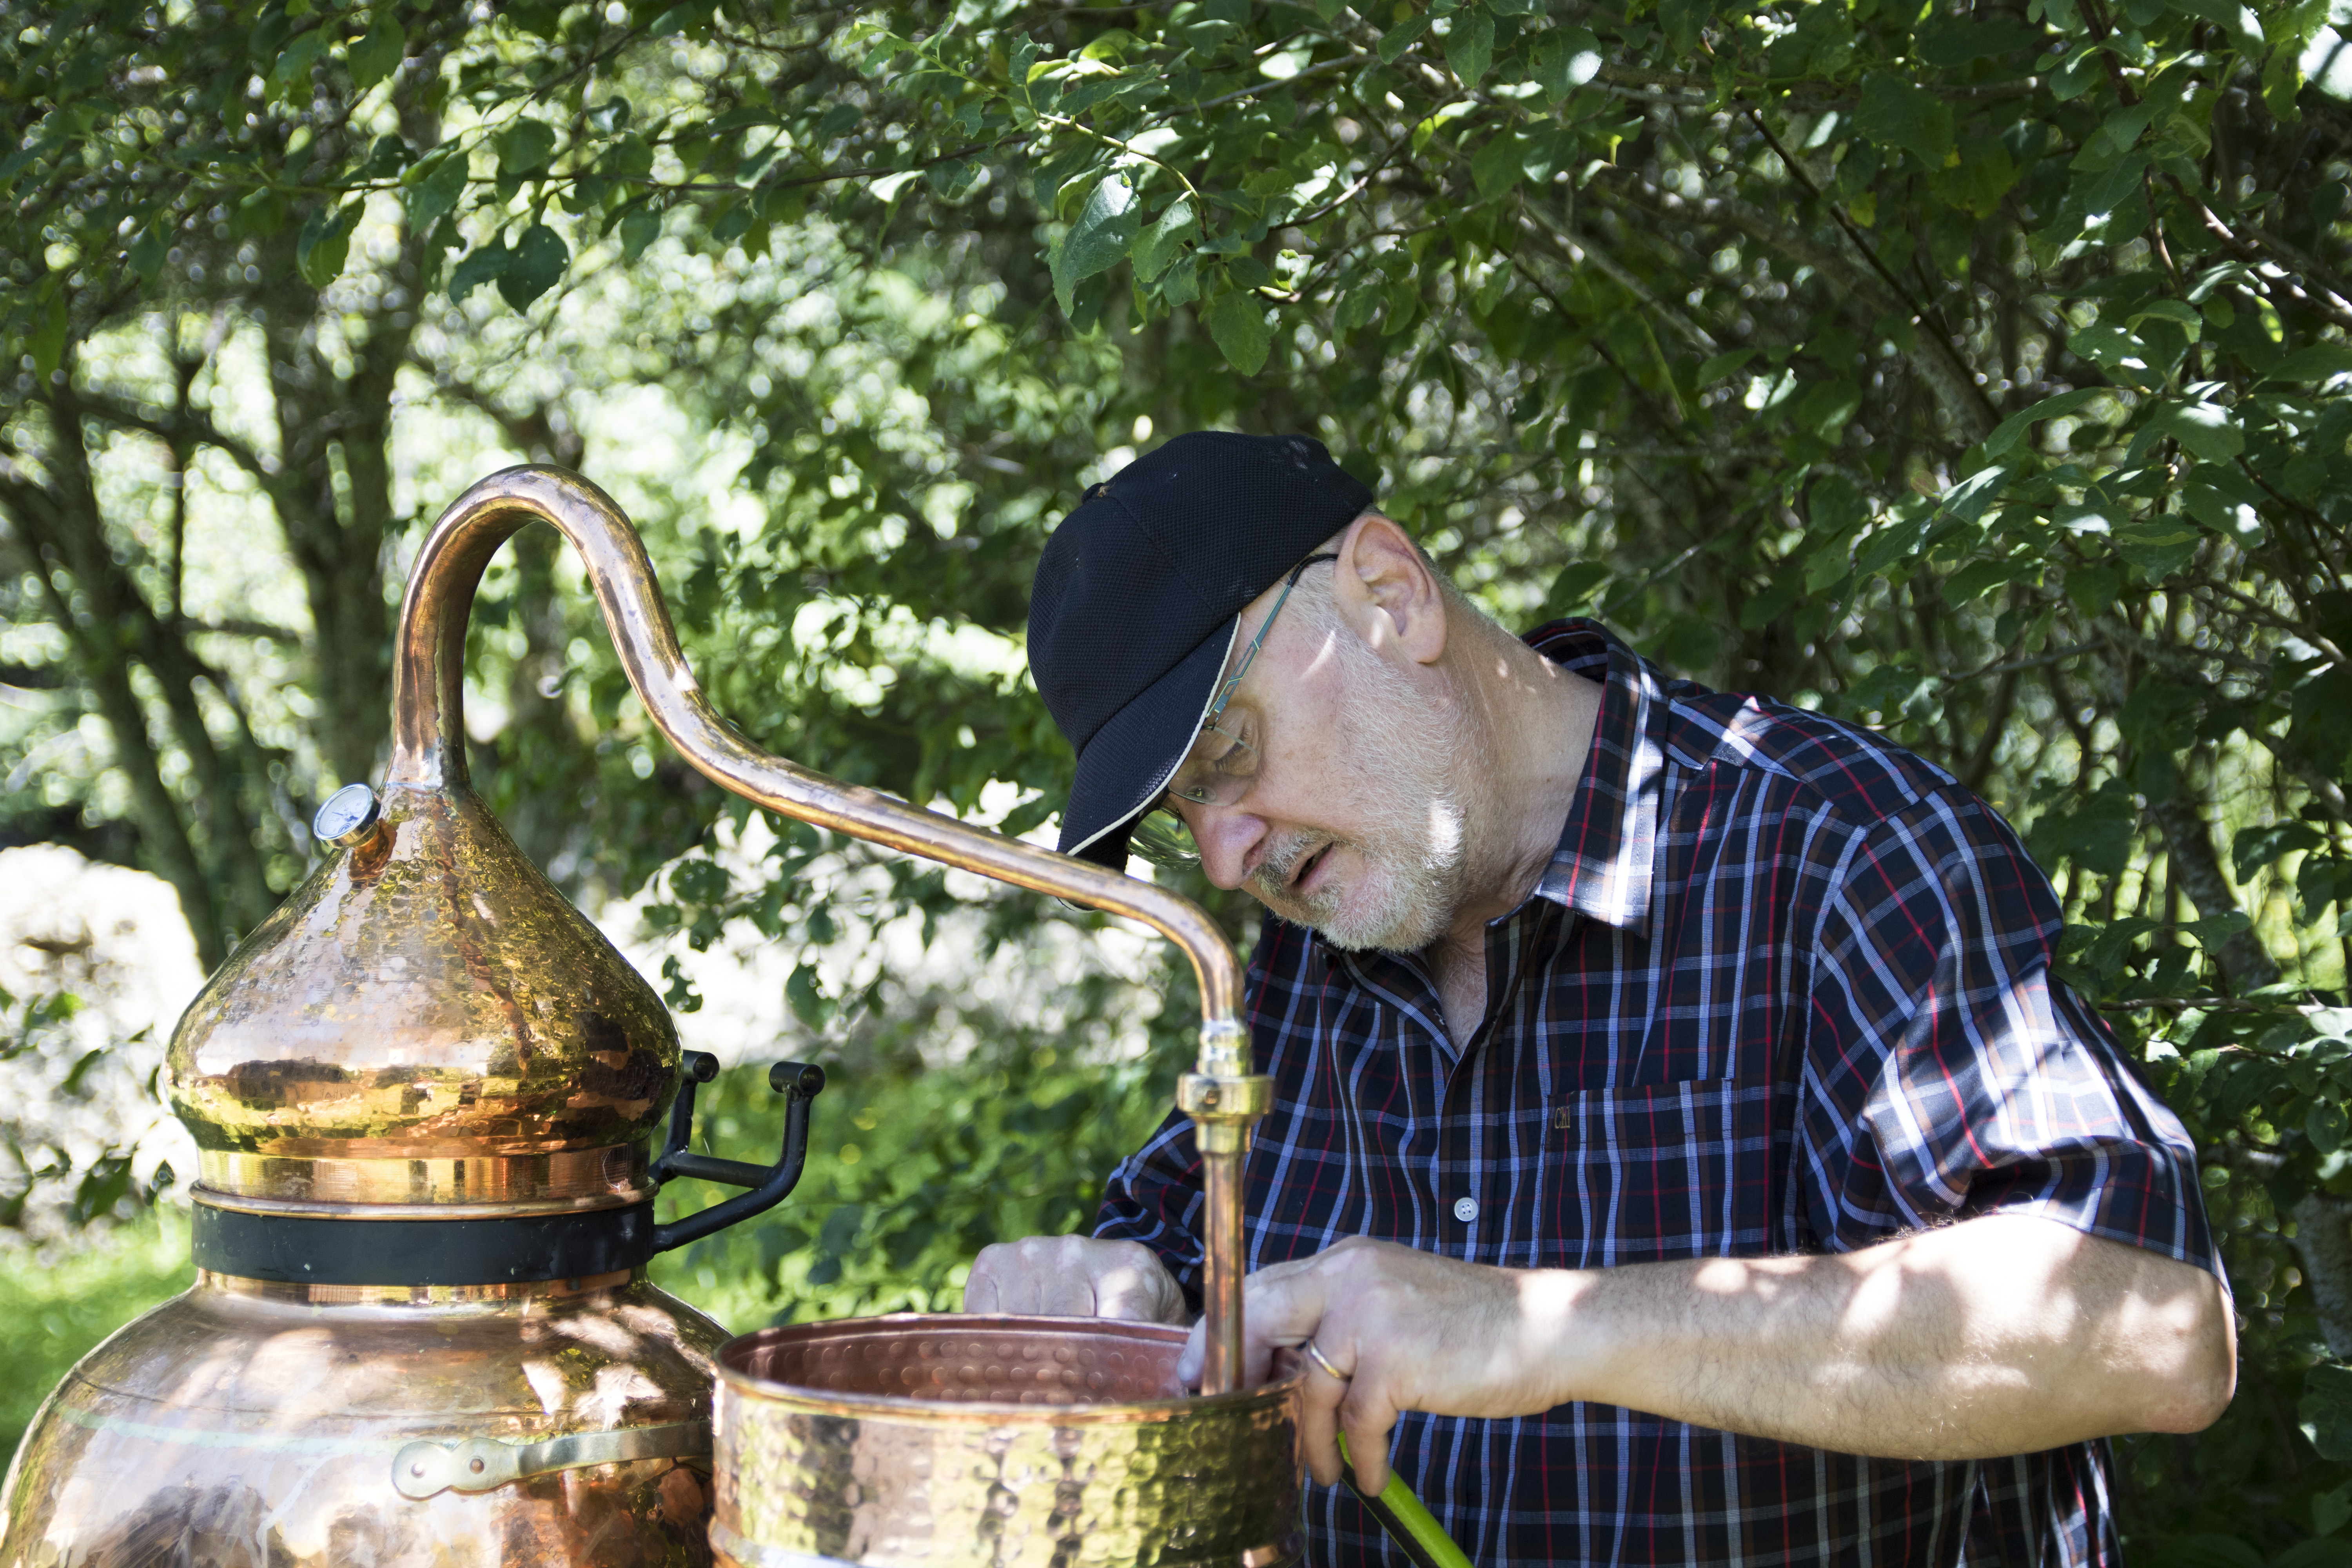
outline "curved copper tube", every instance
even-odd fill
[[[1265,1108],[1265,1079],[1250,1078],[1246,1037],[1238,1017],[1240,965],[1232,947],[1205,910],[1177,893],[950,818],[873,789],[833,780],[754,746],[713,710],[684,658],[643,543],[617,505],[590,480],[557,468],[526,465],[480,480],[444,511],[417,555],[404,596],[394,665],[394,745],[385,786],[435,788],[466,784],[462,685],[467,623],[482,573],[499,545],[532,520],[549,522],[579,552],[629,679],[663,733],[692,766],[723,787],[778,813],[815,826],[1140,921],[1177,943],[1192,962],[1202,1002],[1202,1053],[1199,1072],[1185,1079],[1179,1103],[1197,1120],[1206,1172],[1204,1292],[1211,1330],[1203,1393],[1238,1388],[1241,1331],[1241,1164],[1251,1125]]]

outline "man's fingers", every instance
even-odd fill
[[[1387,1486],[1391,1472],[1388,1457],[1391,1436],[1398,1415],[1395,1405],[1380,1393],[1377,1377],[1360,1384],[1350,1383],[1337,1413],[1340,1426],[1344,1428],[1358,1489],[1368,1496],[1376,1496]]]
[[[1097,1316],[1097,1294],[1094,1281],[1083,1272],[1057,1271],[1047,1275],[1040,1280],[1034,1305],[1024,1310],[1042,1315],[1076,1317]]]
[[[982,1249],[972,1264],[964,1291],[961,1310],[967,1313],[991,1313],[999,1311],[1000,1288],[996,1275],[994,1255],[1001,1250],[1000,1245],[992,1245]]]
[[[1342,1463],[1337,1443],[1340,1408],[1349,1391],[1348,1383],[1333,1376],[1309,1358],[1306,1358],[1305,1376],[1302,1387],[1301,1436],[1310,1470],[1319,1484],[1335,1485],[1339,1481]]]
[[[1181,1321],[1181,1314],[1171,1319],[1165,1270],[1122,1265],[1108,1269],[1096,1281],[1093,1310],[1097,1317],[1148,1322]]]
[[[1327,1309],[1327,1282],[1319,1271],[1309,1268],[1276,1268],[1250,1276],[1244,1285],[1244,1364],[1250,1384],[1263,1383],[1275,1348],[1297,1346],[1312,1337]]]

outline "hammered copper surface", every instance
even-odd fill
[[[646,1197],[643,1146],[672,1096],[680,1047],[667,1015],[653,991],[517,848],[479,800],[461,784],[446,788],[386,788],[380,831],[358,850],[335,852],[218,970],[181,1020],[169,1054],[166,1081],[174,1108],[205,1152],[202,1186],[229,1195],[315,1203],[620,1205]]]
[[[868,1568],[1079,1568],[1097,1564],[1266,1564],[1288,1561],[1299,1550],[1297,1369],[1286,1363],[1276,1383],[1245,1393],[1188,1398],[1173,1374],[1186,1331],[1172,1326],[1071,1319],[909,1314],[770,1329],[730,1342],[721,1352],[714,1437],[719,1500],[711,1534],[719,1561],[740,1568],[839,1563]]]
[[[526,1479],[493,1491],[407,1500],[394,1486],[393,1456],[415,1439],[521,1441],[707,1419],[719,1326],[640,1279],[587,1289],[501,1287],[488,1289],[269,1287],[200,1274],[196,1287],[126,1327],[78,1366],[38,1414],[0,1491],[0,1568],[350,1568],[356,1564],[626,1564],[682,1568],[707,1563],[711,1489],[706,1460],[642,1459]]]

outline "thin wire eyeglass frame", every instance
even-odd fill
[[[1217,727],[1217,721],[1249,672],[1280,612],[1308,566],[1322,562],[1337,562],[1337,552],[1312,553],[1301,561],[1287,574],[1283,591],[1248,646],[1237,668],[1223,686],[1204,714],[1200,730],[1204,732],[1213,731],[1233,742],[1225,755],[1231,756],[1234,750],[1248,752],[1254,763],[1246,773],[1226,778],[1221,767],[1219,783],[1245,783],[1255,774],[1255,748]],[[1198,805],[1216,805],[1220,797],[1212,784],[1197,784],[1181,787],[1171,785],[1167,796]],[[1203,791],[1197,795],[1187,791]]]

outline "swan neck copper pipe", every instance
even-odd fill
[[[934,813],[878,791],[835,780],[759,749],[715,712],[684,658],[643,542],[616,504],[590,481],[557,468],[534,466],[507,469],[476,484],[443,514],[418,552],[404,598],[394,661],[394,745],[386,788],[457,789],[467,785],[463,724],[463,668],[467,619],[482,573],[499,545],[532,520],[550,523],[578,550],[626,674],[657,727],[688,763],[720,786],[787,817],[1139,921],[1177,943],[1192,962],[1202,1004],[1202,1054],[1197,1071],[1180,1083],[1178,1104],[1193,1117],[1204,1165],[1204,1303],[1210,1326],[1202,1393],[1231,1392],[1241,1381],[1242,1165],[1254,1123],[1269,1101],[1270,1082],[1251,1073],[1246,1033],[1238,1017],[1240,963],[1209,913],[1187,899],[1134,879]]]

